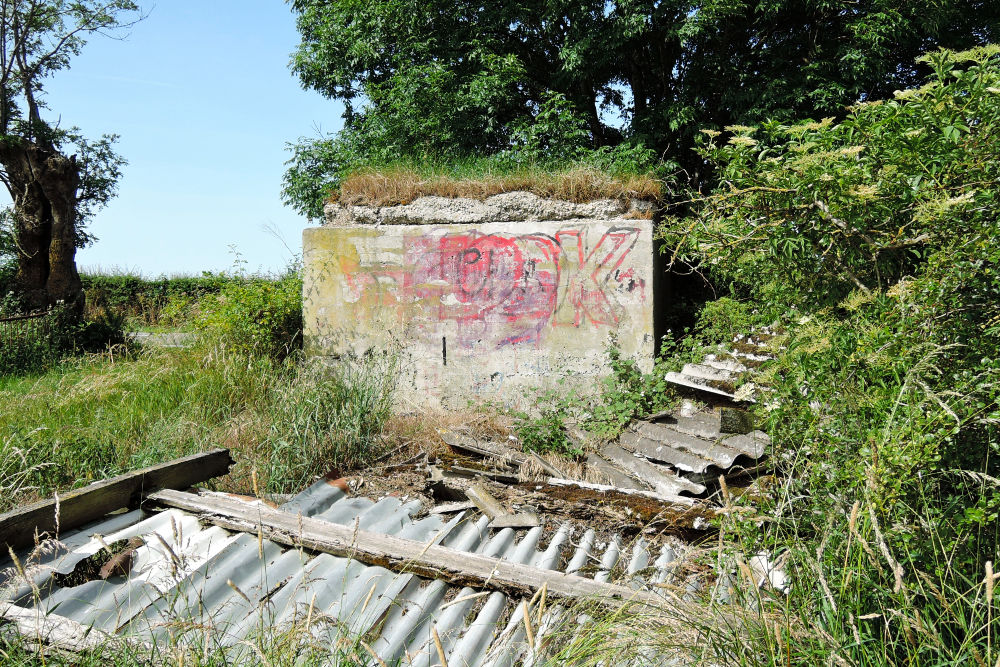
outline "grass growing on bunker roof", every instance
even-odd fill
[[[604,199],[657,201],[664,196],[664,182],[652,173],[613,173],[586,166],[575,166],[556,171],[526,167],[511,171],[492,168],[488,162],[470,162],[456,166],[444,167],[432,163],[391,165],[383,167],[367,167],[349,174],[328,201],[351,205],[390,206],[407,204],[422,196],[481,199],[508,192],[525,191],[544,197],[579,203],[585,203]]]

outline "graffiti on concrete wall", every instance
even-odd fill
[[[570,228],[551,233],[426,232],[409,234],[403,238],[403,249],[388,261],[372,262],[342,258],[339,265],[346,302],[357,304],[356,315],[392,308],[401,324],[407,323],[432,336],[442,323],[455,322],[462,347],[485,345],[499,347],[538,342],[549,327],[601,328],[617,326],[626,311],[622,301],[645,303],[647,286],[629,260],[641,230],[631,227],[612,227],[588,233],[586,228]]]

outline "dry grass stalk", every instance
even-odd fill
[[[438,655],[440,662],[440,667],[448,667],[446,656],[440,637],[435,626],[432,626],[432,636]]]
[[[650,175],[634,175],[615,177],[594,169],[580,168],[554,173],[518,173],[502,175],[486,175],[475,178],[456,178],[443,175],[426,176],[407,168],[370,169],[357,172],[344,179],[339,192],[332,195],[330,201],[350,205],[391,206],[409,203],[422,196],[482,199],[507,192],[526,191],[544,197],[582,203],[605,199],[658,201],[663,195],[663,183]]]

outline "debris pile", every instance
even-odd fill
[[[543,657],[553,636],[581,631],[593,618],[580,610],[632,605],[661,612],[681,609],[705,586],[732,587],[732,580],[713,582],[706,566],[686,557],[691,540],[704,537],[718,508],[712,497],[721,477],[752,473],[766,455],[769,441],[739,404],[754,398],[739,392],[750,369],[770,358],[759,342],[748,338],[667,378],[697,396],[678,411],[633,423],[618,441],[592,450],[583,464],[564,465],[498,441],[451,431],[439,432],[448,450],[383,465],[382,474],[322,480],[282,502],[186,489],[225,472],[232,461],[221,449],[88,486],[64,497],[0,516],[0,541],[12,557],[0,566],[0,617],[25,636],[71,650],[94,649],[95,641],[128,643],[163,651],[220,650],[238,662],[260,633],[298,631],[323,646],[343,646],[349,636],[362,649],[356,658],[372,664],[473,665],[530,664]],[[778,589],[787,583],[763,553],[753,564]]]

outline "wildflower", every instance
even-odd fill
[[[738,146],[751,147],[756,146],[758,142],[748,137],[744,136],[737,136],[729,139],[728,143],[732,145]]]
[[[874,198],[878,193],[878,189],[876,186],[860,184],[850,190],[851,194],[863,200]]]
[[[713,139],[720,136],[721,132],[715,130],[707,129],[703,129],[699,131],[706,135],[711,139]]]
[[[862,152],[866,147],[862,145],[856,145],[839,149],[838,153],[842,155],[849,156],[855,156]]]
[[[800,124],[798,127],[805,131],[817,131],[828,127],[833,124],[834,117],[827,117],[819,121],[812,121]]]
[[[753,133],[758,129],[755,127],[740,125],[730,125],[723,128],[727,131],[735,134],[744,135],[748,135]]]

